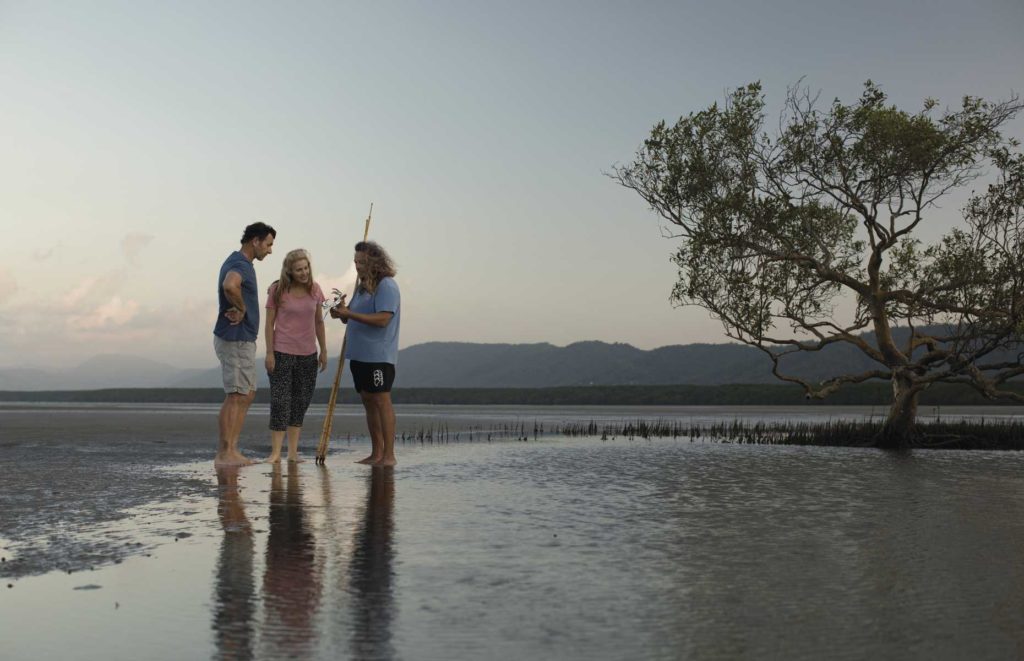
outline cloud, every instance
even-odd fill
[[[13,299],[18,290],[18,284],[12,273],[6,269],[0,269],[0,304],[3,304]]]
[[[120,296],[115,296],[89,313],[69,316],[68,325],[71,329],[78,331],[105,331],[122,327],[134,320],[140,308],[139,304],[133,300],[122,300]]]
[[[325,296],[330,298],[332,289],[337,288],[349,295],[350,299],[355,285],[356,277],[356,270],[354,264],[350,264],[345,273],[339,276],[335,276],[324,273],[319,274],[315,279],[323,291]]]
[[[50,259],[58,249],[62,246],[62,242],[58,242],[46,249],[37,249],[32,252],[32,257],[35,261],[40,262]]]
[[[85,283],[83,298],[87,301],[77,307],[93,311],[68,314],[69,305],[40,306],[36,300],[30,304],[22,302],[0,311],[0,365],[41,366],[56,367],[79,363],[91,356],[107,353],[127,353],[143,349],[155,359],[178,365],[211,366],[217,364],[212,349],[211,333],[216,315],[216,299],[189,299],[170,305],[151,306],[124,296],[114,295],[108,290]],[[104,291],[106,299],[97,299],[98,294]]]
[[[128,273],[127,269],[106,272],[102,274],[82,277],[69,292],[58,294],[57,296],[65,305],[99,305],[106,297],[114,294],[120,290]]]
[[[154,239],[154,235],[138,233],[128,233],[122,240],[121,244],[122,250],[129,263],[135,264],[138,257],[144,248]]]
[[[61,297],[63,301],[66,305],[76,305],[82,303],[92,292],[99,281],[99,277],[91,276],[85,278],[79,282],[77,286],[69,292]]]
[[[3,341],[0,345],[0,364],[28,366],[34,364],[53,364],[55,354],[60,354],[65,344],[62,308],[58,306],[40,305],[38,301],[34,301],[31,305],[23,303],[14,306],[0,317],[0,330],[3,336]]]

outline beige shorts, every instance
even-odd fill
[[[224,391],[229,394],[234,393],[248,394],[256,391],[256,342],[244,341],[227,341],[215,335],[214,340],[214,346],[216,354],[221,364]]]

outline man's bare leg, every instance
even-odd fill
[[[228,394],[221,412],[225,414],[223,422],[219,421],[222,431],[227,437],[222,437],[218,453],[215,459],[215,466],[244,466],[253,464],[254,462],[242,455],[238,448],[240,434],[248,409],[255,396],[255,390],[247,394],[235,393]]]
[[[231,465],[244,466],[254,463],[243,455],[239,449],[239,441],[241,432],[248,409],[254,397],[254,393],[245,394],[238,394],[232,395],[233,409],[231,419],[231,427],[229,434],[227,455]]]
[[[374,464],[379,461],[383,456],[383,430],[380,423],[380,416],[378,410],[378,406],[375,393],[360,393],[365,410],[368,430],[371,438],[371,454],[365,458],[355,463]]]
[[[236,413],[235,426],[232,437],[232,445],[234,452],[238,459],[244,462],[242,465],[251,465],[257,462],[247,458],[240,452],[239,447],[240,437],[248,410],[255,398],[256,391],[252,390],[240,400],[238,409]]]
[[[382,452],[380,460],[375,463],[380,466],[394,466],[397,462],[394,451],[396,418],[389,391],[377,394],[377,405],[382,435]]]
[[[285,435],[284,431],[271,430],[271,455],[266,459],[266,463],[275,464],[280,463],[282,446]]]
[[[301,431],[301,427],[293,426],[287,426],[288,446],[288,463],[301,463],[304,461],[299,456],[298,451],[298,447]]]
[[[227,394],[221,407],[218,416],[218,444],[217,453],[215,457],[215,466],[226,465],[225,463],[229,446],[230,431],[233,425],[234,404],[231,398],[232,394]]]
[[[247,396],[237,393],[227,393],[218,416],[218,428],[219,434],[218,449],[214,462],[216,467],[227,467],[243,465],[238,462],[237,439],[232,439],[239,402]]]

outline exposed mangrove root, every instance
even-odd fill
[[[646,420],[598,421],[593,420],[565,423],[546,426],[536,421],[531,424],[524,421],[488,426],[473,426],[452,431],[446,423],[398,433],[400,443],[441,444],[465,441],[528,441],[551,436],[592,437],[602,440],[670,438],[698,442],[846,447],[887,447],[892,444],[879,444],[884,432],[882,421],[768,422],[750,422],[738,420],[705,424],[672,420]],[[924,422],[917,425],[911,438],[900,446],[906,448],[1024,450],[1024,421],[961,420]]]

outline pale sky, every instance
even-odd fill
[[[913,111],[929,96],[955,107],[964,93],[997,100],[1024,91],[1024,4],[1018,0],[943,1],[503,2],[56,2],[0,0],[0,352],[0,367],[73,365],[102,352],[137,354],[188,368],[215,365],[211,339],[218,269],[248,223],[263,219],[279,230],[274,253],[256,267],[262,290],[277,277],[285,251],[302,246],[312,252],[315,277],[326,287],[343,282],[370,202],[375,204],[371,235],[397,259],[403,301],[401,347],[429,341],[569,343],[580,340],[622,341],[646,349],[669,344],[726,341],[719,325],[699,308],[674,309],[667,299],[677,276],[657,220],[640,198],[603,176],[615,163],[628,163],[654,123],[703,109],[739,85],[761,79],[771,105],[781,103],[786,87],[801,78],[826,99],[855,100],[866,78],[880,83],[896,104]],[[955,205],[928,230],[936,236],[956,217]],[[328,338],[332,355],[340,344],[340,323]],[[1024,138],[1022,117],[1010,132]]]

